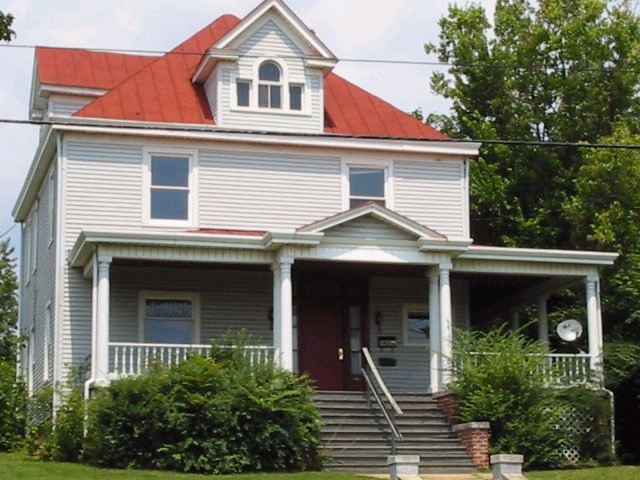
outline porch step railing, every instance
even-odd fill
[[[175,365],[185,360],[191,355],[205,355],[212,349],[211,345],[187,344],[162,344],[118,342],[109,342],[109,372],[111,377],[120,377],[140,374],[154,365],[159,364],[165,366]],[[275,361],[274,348],[270,346],[245,346],[244,349],[252,364],[260,364]]]
[[[560,387],[578,385],[582,385],[596,382],[597,377],[590,367],[590,355],[586,353],[574,354],[550,353],[545,355],[546,361],[540,367],[548,385]],[[479,359],[486,356],[496,355],[492,353],[475,352],[471,355]],[[456,368],[460,367],[460,359],[455,359]]]

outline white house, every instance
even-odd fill
[[[537,304],[539,339],[547,345],[550,333],[545,306],[548,295],[580,282],[586,288],[588,353],[568,356],[549,351],[550,364],[570,362],[573,380],[583,380],[589,369],[599,374],[602,344],[598,269],[616,260],[611,253],[474,246],[469,226],[469,163],[478,153],[479,144],[452,140],[332,72],[339,59],[281,0],[265,0],[244,18],[223,15],[165,55],[145,56],[56,48],[36,49],[29,118],[43,121],[38,149],[12,214],[22,225],[20,328],[30,336],[21,361],[31,392],[48,383],[64,381],[71,367],[90,361],[89,387],[103,385],[116,376],[139,373],[151,360],[178,361],[189,351],[206,349],[209,342],[230,329],[245,329],[251,335],[252,355],[275,358],[284,368],[308,372],[322,390],[362,390],[362,348],[368,347],[390,392],[442,390],[447,382],[453,329],[481,327],[500,318],[517,326],[520,306]]]

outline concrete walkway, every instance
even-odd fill
[[[485,473],[457,474],[423,474],[419,476],[423,480],[491,480],[493,475],[489,472]],[[386,474],[372,474],[365,476],[381,479],[388,479],[391,477]]]

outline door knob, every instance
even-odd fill
[[[342,361],[344,358],[344,352],[343,348],[338,348],[338,359]]]

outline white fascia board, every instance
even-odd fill
[[[219,40],[213,47],[217,49],[222,49],[226,48],[272,8],[278,12],[298,33],[301,37],[321,55],[326,58],[338,59],[322,41],[317,38],[298,16],[279,0],[265,0],[246,16],[242,20],[239,24]]]
[[[580,251],[521,248],[496,247],[478,246],[470,246],[459,258],[463,259],[486,260],[513,261],[525,261],[543,263],[560,263],[583,264],[606,266],[612,265],[620,254],[612,252]]]
[[[99,97],[105,94],[109,90],[83,87],[66,86],[62,85],[46,84],[40,84],[38,90],[39,95],[45,97],[53,93],[60,94],[82,96],[88,96]]]
[[[423,252],[436,251],[440,251],[449,252],[453,254],[461,255],[463,252],[467,251],[473,240],[471,239],[447,239],[443,240],[430,238],[421,238],[417,241],[419,250]]]
[[[289,231],[269,231],[263,238],[263,244],[266,249],[271,250],[276,250],[285,245],[298,246],[315,246],[319,244],[324,235],[323,233],[313,233]]]
[[[314,68],[329,69],[333,69],[337,65],[338,61],[333,59],[319,58],[305,58],[304,61],[306,67]]]
[[[478,155],[481,142],[470,142],[423,140],[412,140],[392,138],[369,138],[333,135],[307,135],[272,133],[255,133],[235,132],[210,125],[161,124],[150,122],[142,122],[118,120],[115,126],[113,120],[95,119],[80,117],[60,117],[60,122],[55,125],[56,129],[69,132],[92,133],[153,137],[203,141],[212,141],[307,147],[315,147],[383,151],[399,153],[418,153],[470,158]]]
[[[29,99],[29,110],[31,119],[37,119],[42,118],[44,106],[44,100],[36,93],[40,91],[40,86],[38,78],[38,69],[36,56],[34,54],[34,58],[33,73],[31,83]]]
[[[56,133],[53,128],[49,128],[48,132],[39,145],[15,204],[12,210],[12,215],[16,222],[23,222],[27,216],[29,208],[37,195],[43,178],[46,177],[54,153],[56,149]]]
[[[228,51],[221,51],[217,49],[210,49],[205,55],[192,77],[192,83],[204,83],[209,77],[219,61],[223,60],[226,61],[237,61],[239,58],[239,52],[227,50]]]
[[[263,236],[251,236],[173,232],[152,232],[134,231],[130,232],[94,231],[82,231],[78,237],[68,256],[69,264],[74,267],[83,267],[92,255],[94,245],[99,244],[141,245],[163,247],[190,248],[226,248],[264,250]]]

